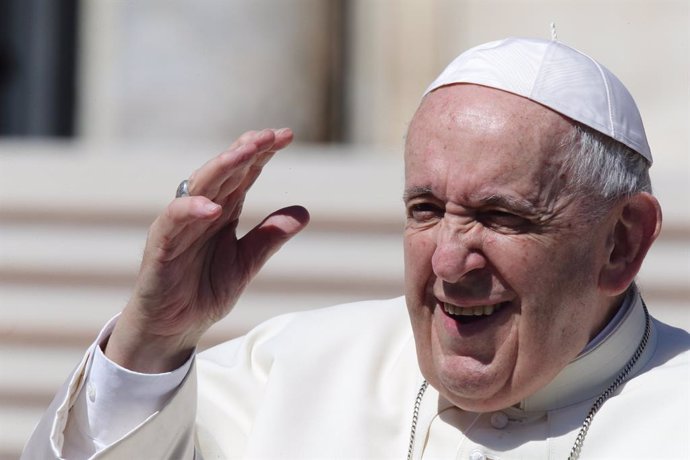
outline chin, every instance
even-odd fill
[[[476,412],[488,412],[502,409],[518,403],[520,399],[510,398],[506,389],[507,379],[501,378],[493,373],[473,375],[464,372],[459,375],[455,373],[446,373],[442,372],[438,375],[426,380],[438,390],[440,394],[455,406],[467,411]]]
[[[443,388],[440,389],[436,388],[442,396],[455,406],[461,409],[469,412],[482,413],[498,411],[517,404],[519,400],[515,401],[511,401],[506,398],[501,397],[497,395],[493,397],[477,397],[477,398],[459,395],[450,390]]]

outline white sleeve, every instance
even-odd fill
[[[159,374],[143,374],[128,370],[114,363],[105,356],[100,346],[109,336],[115,323],[114,319],[100,332],[93,354],[93,360],[85,376],[84,383],[70,411],[70,416],[65,428],[63,454],[65,459],[78,458],[87,458],[123,437],[164,406],[180,385],[189,371],[193,360],[192,357],[179,368],[171,372]]]

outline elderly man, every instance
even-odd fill
[[[291,142],[290,130],[250,132],[183,182],[176,198],[152,226],[134,293],[120,317],[106,326],[37,429],[25,452],[25,458],[438,458],[499,459],[536,458],[689,458],[688,333],[652,320],[633,281],[661,225],[660,207],[651,193],[648,173],[651,157],[636,105],[621,83],[594,60],[556,41],[510,39],[473,48],[456,59],[429,88],[409,127],[405,152],[405,298],[356,304],[276,317],[242,337],[193,358],[198,339],[210,325],[227,314],[267,258],[308,223],[308,213],[298,206],[277,211],[239,240],[235,231],[245,194],[271,156]]]

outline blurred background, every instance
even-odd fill
[[[232,315],[209,332],[203,347],[240,334],[261,320],[280,313],[353,300],[402,295],[402,145],[406,127],[426,86],[457,53],[483,42],[512,35],[550,38],[550,23],[555,22],[559,39],[595,57],[618,75],[637,99],[656,161],[651,174],[665,213],[664,229],[639,279],[653,315],[690,329],[690,211],[690,3],[686,0],[135,0],[0,0],[0,459],[15,458],[50,399],[102,325],[126,303],[150,222],[172,197],[178,182],[246,129],[289,126],[295,130],[296,143],[275,158],[250,194],[242,224],[247,229],[277,207],[298,203],[311,210],[312,222],[307,230],[271,260]]]

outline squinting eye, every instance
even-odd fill
[[[444,213],[443,209],[436,205],[431,203],[416,203],[408,206],[408,217],[418,222],[427,222],[437,218],[442,217]]]
[[[530,221],[523,217],[507,212],[495,210],[496,211],[488,211],[481,213],[480,218],[483,224],[489,227],[503,227],[515,229],[520,229],[529,225]]]

